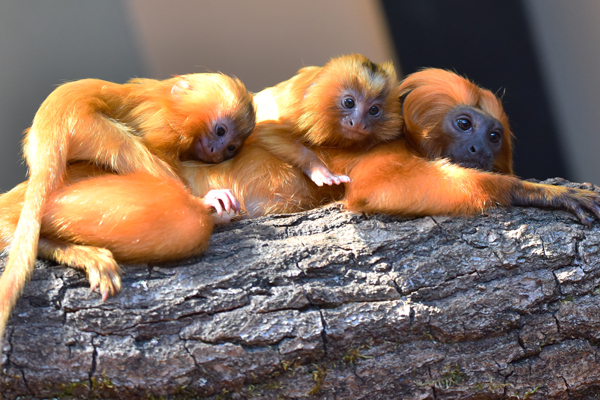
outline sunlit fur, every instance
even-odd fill
[[[316,187],[299,169],[277,157],[267,150],[260,139],[262,135],[270,134],[275,136],[285,134],[287,126],[270,122],[257,123],[255,130],[238,154],[234,158],[219,164],[185,163],[183,170],[186,178],[195,194],[202,196],[212,189],[230,189],[240,203],[243,215],[254,217],[268,214],[296,212],[320,206],[340,197],[344,187]]]
[[[296,172],[296,181],[289,181],[286,192],[293,195],[294,205],[304,209],[341,198],[341,202],[350,210],[366,212],[382,212],[407,216],[442,215],[467,215],[479,213],[491,207],[516,205],[559,208],[571,211],[585,224],[590,224],[592,220],[586,213],[600,215],[598,196],[593,192],[525,182],[511,175],[512,170],[510,138],[495,166],[499,173],[464,168],[430,155],[430,151],[419,146],[428,142],[420,139],[424,132],[429,133],[439,126],[449,108],[459,104],[473,105],[501,121],[506,131],[510,132],[507,118],[498,99],[488,91],[479,88],[467,80],[449,72],[438,70],[426,70],[407,77],[402,85],[405,104],[404,114],[408,122],[404,130],[406,137],[401,137],[366,150],[338,147],[315,147],[314,151],[332,172],[349,176],[353,180],[345,185],[345,193],[321,192],[306,184],[306,179]],[[253,193],[248,197],[265,199],[261,211],[265,213],[288,212],[289,208],[282,206],[280,199],[270,196],[274,187],[279,187],[282,181],[276,171],[290,171],[290,164],[269,157],[269,171],[262,170],[256,160],[263,157],[256,148],[260,146],[262,137],[277,136],[276,125],[263,125],[259,123],[253,138],[247,142],[244,158],[237,160],[236,169],[217,166],[185,167],[186,176],[196,194],[202,195],[214,185],[238,187],[239,201],[244,202],[245,193]]]
[[[122,175],[111,174],[90,164],[78,163],[68,168],[67,178],[62,186],[53,192],[45,209],[38,251],[42,256],[86,271],[92,288],[98,287],[104,298],[118,291],[120,286],[118,262],[157,262],[192,256],[200,253],[207,247],[214,220],[210,208],[201,198],[192,195],[179,179],[155,177],[145,172],[138,172]],[[1,249],[10,249],[27,185],[23,183],[0,197],[3,216],[0,220]]]
[[[48,239],[77,244],[107,248],[118,262],[159,262],[189,257],[201,253],[206,249],[213,225],[210,209],[201,198],[189,195],[189,191],[179,179],[164,179],[155,177],[145,172],[137,172],[124,175],[107,174],[73,183],[56,191],[52,196],[46,208],[42,225],[42,236]]]
[[[136,80],[124,85],[92,79],[71,82],[60,86],[42,103],[24,140],[24,152],[30,175],[18,224],[11,241],[9,256],[4,273],[0,279],[0,341],[10,312],[32,271],[37,254],[41,221],[48,198],[61,186],[68,163],[79,160],[85,160],[120,174],[143,172],[162,179],[173,179],[179,171],[179,157],[190,151],[194,138],[212,133],[212,120],[230,112],[239,126],[240,143],[248,135],[254,124],[253,98],[238,80],[219,74],[193,74],[161,81],[146,79]]]
[[[339,184],[348,180],[346,176],[332,174],[315,152],[320,147],[329,147],[366,150],[378,143],[388,141],[400,135],[401,120],[397,78],[392,63],[375,64],[358,53],[332,59],[323,67],[307,67],[300,70],[296,76],[273,87],[266,89],[255,95],[257,122],[274,121],[290,127],[286,130],[263,131],[258,140],[269,152],[303,171],[317,186]],[[356,105],[349,108],[343,106],[343,100],[351,95]],[[375,116],[368,113],[369,108],[376,105],[379,109],[379,114]]]
[[[190,158],[186,156],[191,152],[194,141],[198,137],[211,135],[214,128],[214,121],[223,118],[231,118],[238,132],[239,148],[252,131],[255,121],[255,115],[252,96],[238,79],[219,74],[190,74],[163,81],[144,79],[133,80],[125,86],[133,88],[127,102],[140,104],[123,117],[123,121],[132,125],[136,131],[143,132],[144,144],[171,165],[176,166],[181,158]]]
[[[359,146],[364,149],[368,148],[377,143],[393,139],[399,135],[400,122],[396,72],[391,62],[377,64],[358,54],[351,54],[332,59],[323,67],[306,67],[300,70],[296,76],[256,95],[256,105],[259,115],[257,122],[261,121],[261,106],[265,103],[264,107],[274,107],[267,103],[276,102],[276,110],[264,116],[263,119],[272,119],[291,124],[295,127],[291,134],[305,144],[312,146],[325,146],[346,147]],[[379,99],[382,106],[382,117],[374,124],[373,133],[358,143],[340,134],[340,117],[339,110],[341,94],[350,89],[361,94],[367,99]]]
[[[512,159],[512,144],[513,136],[508,123],[508,118],[504,111],[500,100],[491,92],[452,72],[440,69],[429,68],[409,75],[400,84],[400,96],[403,101],[404,134],[413,145],[417,149],[428,158],[433,159],[440,158],[449,143],[450,137],[442,131],[442,121],[447,112],[456,106],[461,105],[471,106],[496,119],[503,125],[504,131],[502,147],[498,156],[495,160],[493,170],[497,172],[513,174]]]
[[[363,212],[382,212],[406,216],[441,215],[466,215],[475,214],[491,207],[517,205],[567,209],[576,214],[583,223],[589,224],[593,221],[585,213],[592,212],[596,217],[600,217],[599,197],[593,192],[521,181],[512,175],[487,172],[459,167],[444,160],[428,160],[404,136],[365,150],[319,146],[314,151],[334,173],[349,175],[353,180],[345,186],[345,193],[339,188],[318,188],[307,179],[300,170],[270,153],[259,139],[264,135],[276,135],[289,128],[285,123],[258,123],[254,133],[236,157],[221,164],[184,163],[182,171],[194,194],[202,196],[212,189],[231,188],[249,215],[256,216],[270,213],[291,212],[315,207],[339,199],[348,209]],[[73,228],[71,240],[77,236],[77,228],[88,234],[85,228],[66,222],[78,215],[70,215],[69,203],[65,203],[61,217],[57,211],[43,223],[50,229],[44,232],[50,237],[58,237],[52,220],[65,221],[65,226]],[[4,211],[0,216],[0,230],[15,219],[8,215],[18,213],[19,208],[6,201],[17,202],[19,197],[13,193],[0,196],[0,208]],[[178,223],[166,218],[161,220],[158,232],[165,237],[178,234]],[[154,224],[139,215],[144,230],[153,230]],[[437,108],[435,93],[426,92],[432,108]],[[188,201],[175,199],[168,207],[176,208]],[[129,239],[115,234],[116,246]],[[448,98],[443,91],[440,102],[444,105]],[[65,186],[64,196],[69,196],[69,189]],[[180,234],[184,237],[190,233],[186,231]],[[11,233],[2,232],[3,238]],[[151,237],[144,240],[161,240]],[[126,242],[122,251],[127,252]],[[81,241],[81,246],[86,242],[89,238]]]

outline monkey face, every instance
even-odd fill
[[[443,121],[443,130],[449,136],[450,142],[443,152],[442,156],[449,159],[453,162],[464,167],[491,171],[502,147],[504,132],[504,127],[498,120],[473,107],[458,105],[451,109],[446,115]]]
[[[340,96],[339,103],[341,134],[348,139],[353,140],[362,140],[373,133],[373,129],[381,118],[383,113],[382,104],[381,99],[373,99],[353,91],[347,91]]]
[[[236,154],[241,147],[251,131],[242,129],[236,126],[230,118],[220,118],[214,121],[211,131],[206,134],[198,136],[194,144],[192,158],[201,161],[211,163],[218,163],[231,158]]]

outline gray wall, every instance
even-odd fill
[[[547,85],[567,162],[571,173],[575,180],[600,184],[600,128],[598,123],[600,115],[600,0],[525,0],[533,34],[537,43],[541,67]]]
[[[0,191],[7,191],[25,178],[26,169],[22,161],[20,146],[23,130],[29,126],[39,105],[55,86],[66,81],[90,77],[122,82],[135,75],[144,75],[146,71],[132,38],[131,30],[128,24],[127,9],[121,1],[115,0],[92,1],[70,0],[41,1],[37,0],[1,0],[0,5],[0,120],[2,124],[0,135]]]

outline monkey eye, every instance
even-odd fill
[[[344,107],[350,109],[354,108],[355,104],[355,103],[354,99],[348,97],[344,99],[343,102]]]
[[[227,148],[228,151],[230,152],[234,152],[236,150],[236,146],[234,145],[229,145]]]
[[[379,107],[374,105],[369,110],[369,114],[373,116],[375,116],[379,114],[380,113],[380,109]]]
[[[225,135],[226,131],[226,129],[222,126],[217,124],[216,131],[217,136],[221,137]]]
[[[460,130],[465,131],[469,130],[472,126],[472,125],[471,121],[466,118],[460,118],[456,120],[456,124]]]
[[[501,134],[498,132],[491,132],[489,136],[489,140],[493,143],[495,144],[500,142],[501,138]]]

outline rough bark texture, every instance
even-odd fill
[[[122,293],[102,303],[98,294],[90,292],[85,277],[76,271],[41,260],[9,323],[1,362],[0,387],[4,399],[64,397],[89,398],[226,398],[405,399],[593,399],[600,393],[600,222],[588,230],[567,212],[530,209],[495,210],[472,218],[431,217],[414,219],[348,213],[334,206],[305,213],[268,217],[229,224],[216,230],[208,251],[199,258],[174,265],[125,266]]]

